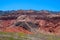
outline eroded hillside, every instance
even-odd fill
[[[47,34],[45,33],[49,34],[53,34],[60,35],[60,14],[58,13],[57,15],[55,12],[55,14],[48,11],[41,11],[27,10],[19,10],[17,11],[13,11],[10,13],[1,15],[0,18],[0,31],[3,32],[22,32],[28,34],[40,33]]]

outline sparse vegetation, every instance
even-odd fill
[[[60,40],[60,36],[50,35],[40,34],[42,33],[36,34],[25,34],[21,32],[19,33],[12,33],[4,32],[0,32],[0,40]]]

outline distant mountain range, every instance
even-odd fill
[[[37,10],[15,10],[17,11],[13,10],[11,11],[0,11],[0,19],[8,19],[9,17],[9,19],[13,18],[14,19],[21,15],[37,15],[37,16],[42,18],[49,17],[49,18],[54,17],[58,17],[59,16],[60,18],[60,12],[57,12],[45,10],[35,11]]]
[[[9,14],[14,13],[18,13],[23,12],[23,13],[30,12],[42,13],[40,12],[44,13],[42,12],[49,13],[56,14],[60,14],[60,11],[54,11],[42,10],[38,11],[40,10],[36,11],[38,10],[18,10],[14,11],[16,10],[6,11],[1,11],[0,9],[0,15]],[[19,11],[20,11],[21,12],[19,12]]]

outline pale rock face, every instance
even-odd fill
[[[17,20],[18,21],[30,21],[32,19],[28,19],[30,18],[26,15],[22,15],[18,17]]]
[[[39,22],[40,26],[44,26],[46,22],[45,20],[40,20]]]

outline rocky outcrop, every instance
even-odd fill
[[[59,32],[60,29],[59,25],[60,27],[60,17],[53,17],[48,19],[42,20],[39,21],[40,30],[44,30],[42,31],[52,33],[58,35],[56,34],[60,34],[60,30]]]

